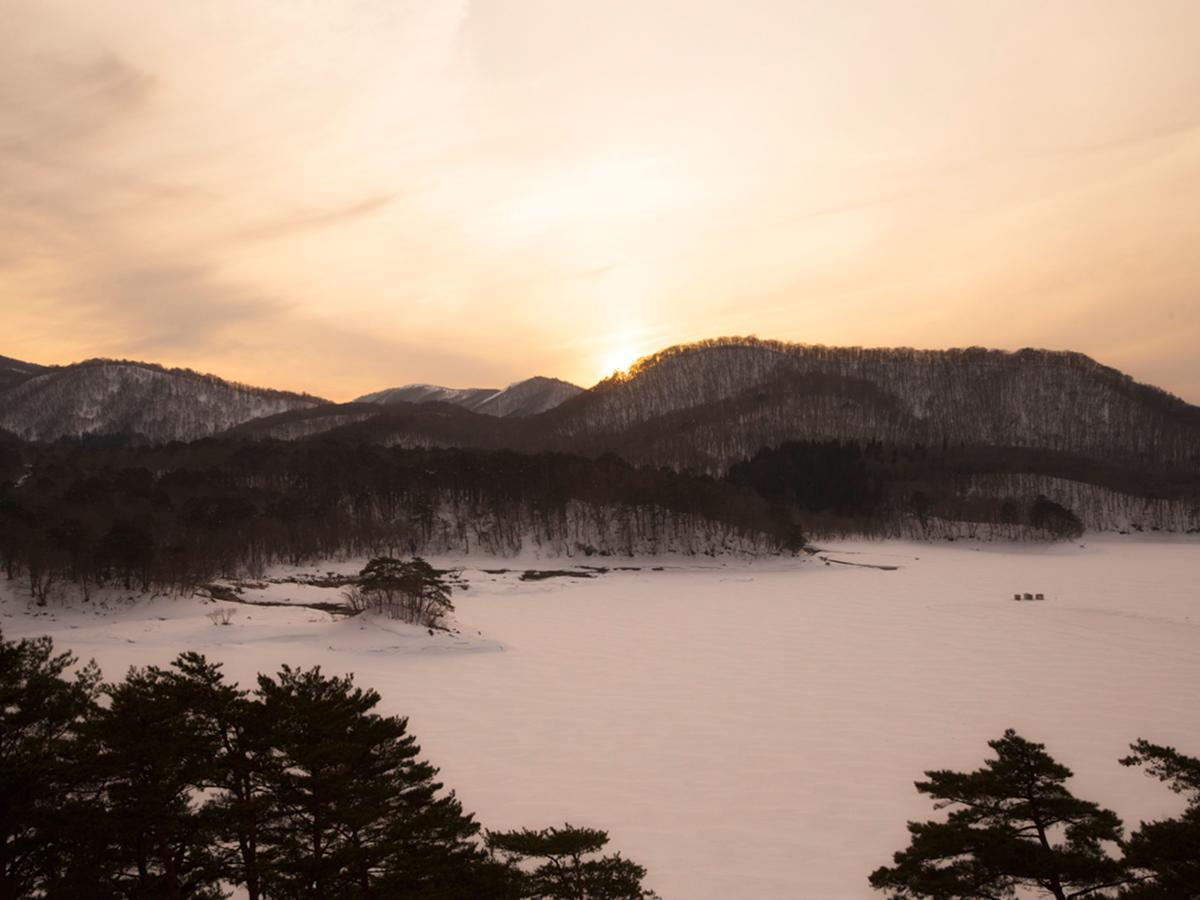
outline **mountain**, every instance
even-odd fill
[[[472,409],[499,393],[499,389],[491,388],[478,388],[458,389],[426,384],[412,384],[383,390],[359,397],[353,402],[383,404],[441,402]]]
[[[370,394],[351,404],[331,404],[314,397],[244,386],[197,373],[126,361],[98,360],[49,369],[8,360],[0,366],[17,383],[0,392],[0,428],[31,439],[121,434],[149,441],[187,440],[229,431],[234,435],[295,439],[327,433],[365,442],[412,446],[467,446],[535,452],[615,453],[633,462],[717,475],[763,448],[799,440],[849,440],[907,446],[1021,448],[1049,451],[1131,466],[1174,466],[1200,472],[1200,409],[1078,353],[1028,349],[1012,352],[974,348],[946,350],[872,349],[804,345],[745,338],[726,338],[668,348],[587,390],[556,379],[536,377],[496,390],[413,385]]]
[[[731,467],[760,456],[760,450],[800,442],[808,446],[757,463],[747,482],[772,484],[793,492],[794,478],[837,479],[839,466],[858,466],[871,486],[871,509],[806,511],[802,525],[814,533],[868,533],[919,538],[969,536],[1010,538],[1042,528],[1047,499],[1091,530],[1200,531],[1200,409],[1078,353],[1041,350],[1001,351],[974,348],[938,351],[840,348],[729,338],[670,348],[542,413],[520,419],[487,417],[444,403],[411,404],[328,432],[346,441],[404,447],[463,447],[573,453],[596,457],[609,452],[634,464],[729,478]],[[830,442],[851,442],[871,452],[861,463],[845,450],[819,448]]]
[[[839,348],[734,338],[673,347],[638,362],[628,373],[609,379],[542,416],[543,443],[609,449],[634,461],[716,472],[764,447],[790,440],[846,439],[901,444],[1036,448],[1134,464],[1161,463],[1200,469],[1200,409],[1078,353],[1028,349],[1015,352],[980,349],[941,350]]]
[[[565,401],[583,392],[582,388],[558,379],[536,376],[510,385],[502,390],[486,388],[457,389],[425,384],[417,384],[380,391],[357,398],[356,403],[392,404],[397,403],[447,403],[484,415],[521,418],[536,415],[557,407]]]
[[[0,393],[38,374],[48,371],[47,367],[6,357],[0,355]]]
[[[845,440],[928,447],[975,446],[1036,449],[1135,466],[1168,465],[1200,472],[1200,408],[1077,353],[1029,349],[1011,352],[978,348],[937,350],[839,348],[737,338],[728,338],[669,348],[639,361],[629,370],[508,427],[481,419],[420,415],[421,403],[399,416],[381,417],[352,426],[358,439],[406,445],[463,441],[472,446],[588,453],[613,452],[633,462],[722,474],[731,464],[784,441]]]
[[[537,376],[512,384],[472,410],[483,414],[504,417],[522,418],[536,415],[555,408],[567,400],[582,393],[584,389],[559,379]]]
[[[316,406],[327,402],[311,396],[246,386],[184,369],[167,369],[153,364],[120,360],[95,359],[67,366],[45,369],[0,392],[0,428],[27,440],[46,441],[114,436],[157,443],[206,437],[244,421],[291,410]]]

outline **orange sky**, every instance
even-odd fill
[[[0,0],[0,354],[55,364],[97,355],[142,358],[339,399],[411,381],[495,387],[537,373],[589,384],[632,357],[683,341],[732,333],[827,344],[1075,348],[1200,403],[1200,4],[1192,0],[979,0],[869,2],[597,0],[381,0],[355,3]]]

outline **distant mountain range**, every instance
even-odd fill
[[[154,443],[219,435],[297,439],[325,432],[392,446],[462,446],[597,453],[611,451],[632,461],[717,473],[761,448],[790,440],[846,439],[906,444],[1036,448],[1106,460],[1200,468],[1200,409],[1077,353],[1036,350],[1009,352],[977,348],[939,351],[823,347],[734,337],[669,348],[586,390],[555,378],[536,377],[499,389],[460,389],[415,384],[368,394],[349,404],[335,404],[313,396],[231,383],[214,376],[138,362],[99,359],[51,368],[0,357],[0,428],[28,441],[87,440],[102,436]]]
[[[308,395],[247,386],[186,370],[120,360],[91,360],[69,366],[47,367],[0,357],[0,431],[27,442],[150,445],[212,437],[241,441],[334,439],[346,444],[566,453],[595,458],[609,452],[631,463],[725,479],[736,464],[788,442],[848,441],[876,448],[873,465],[887,469],[889,503],[906,523],[920,517],[922,533],[929,533],[921,497],[934,490],[950,516],[970,516],[974,498],[988,497],[993,511],[1008,496],[1027,506],[1042,494],[1078,511],[1088,527],[1118,530],[1143,527],[1177,531],[1200,531],[1200,408],[1077,353],[1036,350],[1009,352],[976,348],[936,351],[823,347],[737,337],[666,348],[587,390],[556,379],[536,377],[499,389],[461,389],[419,384],[383,390],[341,405]]]

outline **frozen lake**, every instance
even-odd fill
[[[231,627],[212,626],[200,601],[159,599],[101,614],[71,609],[33,618],[10,596],[0,621],[7,637],[47,633],[117,678],[128,664],[166,663],[176,650],[194,648],[226,662],[229,675],[248,684],[254,672],[288,662],[350,672],[383,694],[385,711],[408,715],[425,752],[486,827],[591,824],[609,829],[615,849],[649,867],[648,883],[667,900],[875,897],[865,877],[906,843],[905,820],[933,814],[911,785],[928,768],[977,768],[988,752],[985,742],[1012,726],[1074,769],[1073,791],[1117,810],[1127,823],[1179,810],[1180,802],[1161,785],[1116,763],[1137,736],[1200,754],[1200,542],[1109,539],[1048,547],[835,543],[827,556],[845,562],[898,566],[893,570],[799,561],[640,562],[644,569],[579,580],[518,581],[516,573],[489,576],[474,566],[525,567],[511,562],[466,561],[470,590],[454,595],[464,639],[452,640],[295,609],[238,609]],[[1044,592],[1046,602],[1013,603],[1017,592]]]

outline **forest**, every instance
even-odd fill
[[[716,477],[627,462],[611,453],[597,456],[444,448],[409,449],[327,437],[294,442],[214,439],[157,446],[0,442],[0,562],[8,579],[25,579],[31,595],[43,604],[58,586],[71,585],[86,598],[93,587],[109,585],[131,590],[187,590],[224,576],[257,575],[276,562],[299,563],[329,558],[473,553],[509,556],[531,547],[548,556],[761,553],[796,553],[813,537],[852,534],[942,539],[1056,540],[1077,536],[1097,519],[1154,531],[1166,520],[1175,531],[1200,531],[1200,493],[1188,474],[1148,469],[1140,475],[1120,466],[1044,451],[944,445],[934,447],[834,440],[794,442],[760,450]],[[1073,486],[1080,511],[1060,501],[1064,484]]]
[[[300,562],[344,556],[406,556],[422,553],[488,553],[510,556],[532,542],[553,556],[651,553],[785,552],[800,549],[803,535],[775,507],[752,490],[718,480],[632,466],[612,456],[590,459],[565,455],[455,450],[411,450],[338,442],[248,442],[209,440],[156,447],[87,447],[0,443],[0,563],[9,579],[26,578],[31,595],[43,604],[58,584],[69,583],[86,598],[91,587],[113,585],[130,590],[187,590],[225,575],[256,574],[275,562]]]
[[[1077,456],[1042,450],[941,444],[933,446],[831,440],[784,443],[775,448],[765,448],[727,470],[726,481],[750,488],[798,519],[806,535],[855,534],[913,538],[1062,539],[1078,536],[1084,529],[1200,532],[1200,485],[1189,473],[1168,467],[1138,470]]]

